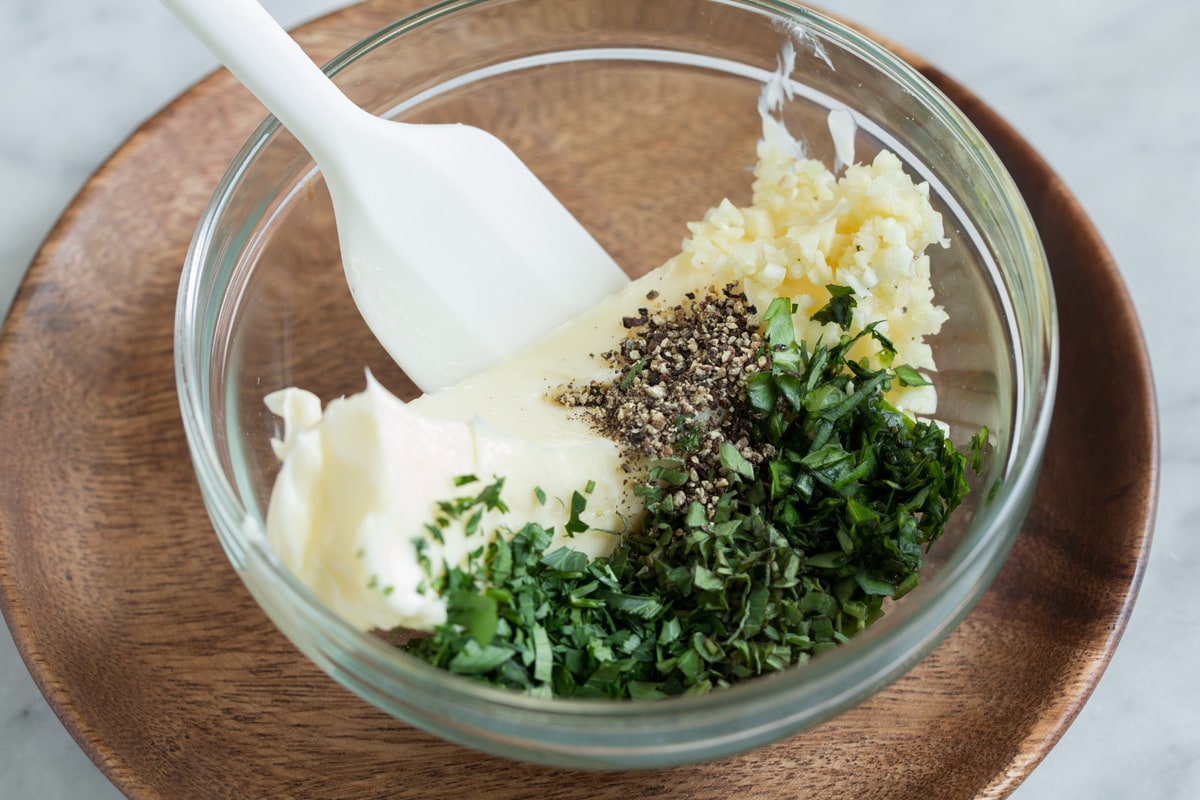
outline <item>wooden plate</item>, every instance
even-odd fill
[[[120,790],[132,797],[345,797],[638,798],[642,797],[953,798],[1006,796],[1037,763],[1075,717],[1100,676],[1126,624],[1147,555],[1159,477],[1154,395],[1139,327],[1115,265],[1075,200],[1031,148],[975,97],[915,57],[915,64],[974,118],[1015,174],[1045,239],[1059,299],[1062,333],[1061,385],[1045,466],[1031,515],[1003,571],[973,613],[936,651],[890,689],[827,724],[750,754],[704,765],[637,773],[569,773],[480,755],[405,726],[341,689],[294,649],[259,610],[224,557],[204,511],[188,458],[175,393],[172,354],[173,311],[179,270],[196,220],[222,170],[262,116],[261,108],[223,72],[203,81],[136,132],[87,185],[53,231],[23,284],[0,344],[0,602],[19,649],[40,688],[76,740]],[[377,0],[334,14],[304,28],[297,36],[319,62],[418,5],[419,0]]]

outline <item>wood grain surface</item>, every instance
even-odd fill
[[[698,766],[630,773],[570,772],[506,761],[449,744],[392,719],[337,686],[293,648],[259,610],[224,557],[205,513],[188,458],[174,387],[172,327],[179,270],[197,219],[226,164],[263,116],[262,109],[223,71],[200,83],[135,133],[91,180],[52,232],[24,283],[0,341],[0,605],[31,673],[71,734],[121,791],[134,798],[255,798],[486,797],[493,798],[994,798],[1006,796],[1058,740],[1094,687],[1125,627],[1148,551],[1157,488],[1158,452],[1153,388],[1137,321],[1112,259],[1073,197],[1035,153],[984,105],[938,70],[913,57],[909,59],[971,115],[1011,168],[1043,233],[1058,295],[1062,335],[1061,384],[1045,464],[1030,517],[999,577],[972,614],[936,651],[888,690],[826,724],[750,754]],[[418,0],[375,0],[326,17],[298,31],[298,39],[319,62],[418,5]]]

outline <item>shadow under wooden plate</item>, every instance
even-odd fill
[[[704,798],[992,798],[1006,796],[1041,759],[1075,717],[1107,664],[1127,621],[1147,556],[1158,482],[1158,444],[1153,390],[1140,329],[1114,263],[1082,210],[1045,163],[994,113],[938,70],[909,58],[975,120],[1013,172],[1042,231],[1058,295],[1062,334],[1060,388],[1045,463],[1030,517],[999,577],[969,617],[940,647],[891,688],[822,726],[754,752],[708,764],[639,773],[569,773],[480,755],[397,722],[340,688],[293,648],[259,610],[224,557],[207,519],[190,466],[176,399],[171,350],[177,277],[197,218],[225,166],[262,117],[261,108],[224,72],[204,80],[135,133],[92,179],[54,229],[24,283],[0,341],[0,603],[30,672],[69,731],[112,781],[131,798],[278,797]],[[338,12],[303,28],[297,36],[319,62],[415,7],[418,0],[377,1]]]

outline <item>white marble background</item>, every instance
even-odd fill
[[[935,0],[824,0],[823,6],[867,26],[924,56],[981,96],[1027,137],[1074,190],[1116,256],[1142,320],[1156,375],[1163,435],[1161,496],[1155,540],[1142,592],[1125,638],[1092,699],[1049,757],[1015,793],[1016,800],[1156,798],[1186,800],[1200,797],[1200,696],[1194,678],[1200,668],[1200,630],[1195,611],[1195,577],[1200,565],[1200,366],[1196,334],[1200,289],[1196,239],[1200,202],[1200,3],[1184,0],[1135,3],[1128,0],[983,0],[953,4]],[[0,316],[4,316],[30,259],[56,219],[90,175],[136,126],[216,66],[214,60],[153,0],[4,0],[0,5]],[[38,693],[6,632],[0,632],[0,796],[14,800],[118,797],[117,793],[72,741]],[[288,27],[347,4],[344,0],[266,0],[269,9]]]

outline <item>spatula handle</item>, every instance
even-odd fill
[[[226,67],[245,86],[266,106],[320,164],[332,155],[338,141],[344,141],[350,121],[367,113],[358,108],[337,88],[268,12],[256,0],[161,0]]]

